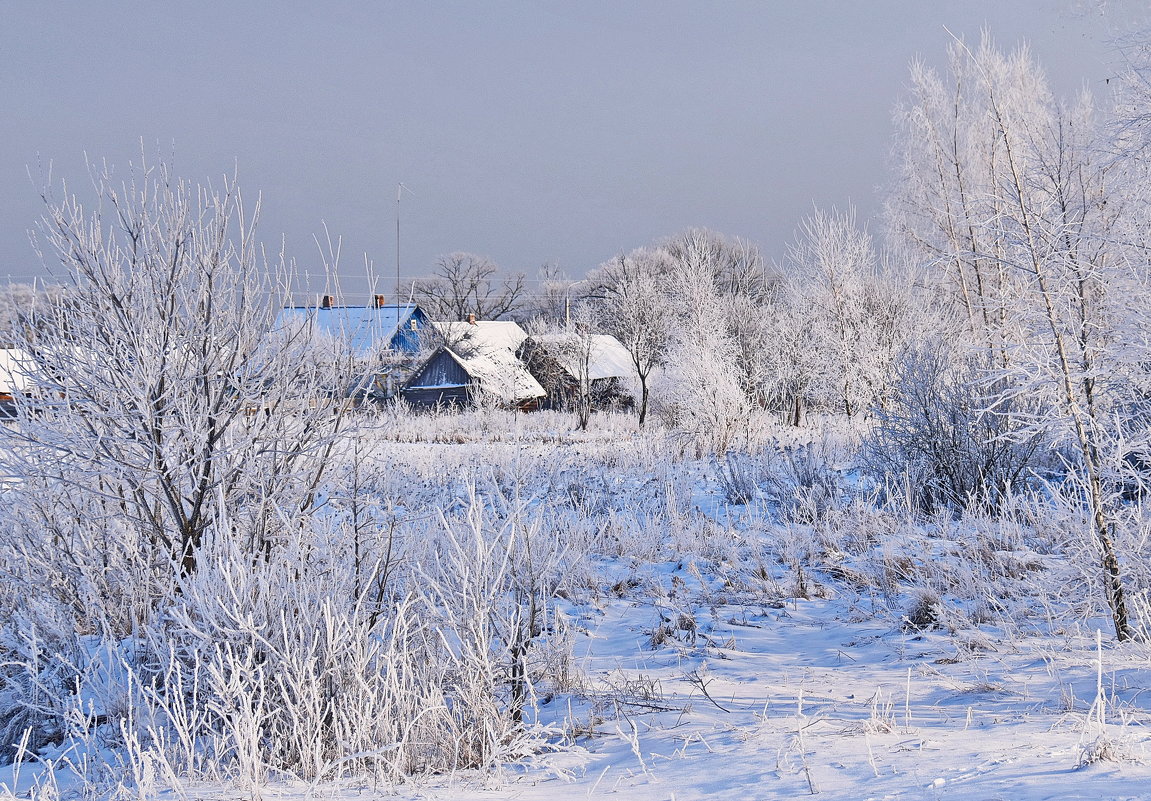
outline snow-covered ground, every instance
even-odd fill
[[[534,722],[551,732],[538,752],[491,770],[419,777],[395,787],[349,779],[308,784],[275,777],[258,789],[219,783],[134,783],[139,797],[307,799],[476,799],[536,801],[609,797],[648,800],[796,798],[814,794],[830,799],[1151,799],[1151,648],[1144,641],[1116,644],[1090,581],[1094,570],[1058,526],[983,519],[911,521],[860,500],[851,475],[839,474],[843,498],[786,506],[776,491],[786,484],[784,456],[763,453],[755,459],[756,499],[749,505],[726,504],[718,461],[671,454],[669,443],[608,428],[588,435],[533,430],[491,437],[466,424],[451,435],[403,436],[376,446],[375,455],[403,487],[410,514],[424,513],[486,474],[489,487],[520,487],[534,506],[574,522],[561,537],[583,538],[568,556],[548,635],[541,641]],[[53,779],[27,764],[18,783],[6,767],[0,781],[26,795],[32,786],[81,790],[65,768]]]
[[[654,572],[670,596],[660,604],[623,597],[567,610],[575,636],[580,687],[541,698],[541,716],[564,730],[570,743],[562,752],[542,755],[492,773],[419,780],[406,787],[384,789],[352,783],[311,786],[282,783],[262,788],[263,798],[356,799],[376,798],[544,801],[609,797],[628,799],[764,799],[808,796],[855,801],[865,799],[1151,799],[1149,686],[1151,667],[1145,645],[1102,648],[1102,696],[1098,695],[1098,656],[1093,633],[1076,628],[1043,636],[983,627],[958,634],[908,631],[886,613],[875,615],[855,597],[816,598],[771,605],[722,602],[723,587],[704,588],[684,569],[669,564]],[[241,798],[236,790],[201,785],[190,797]],[[688,598],[701,600],[693,626],[675,610],[693,605]],[[651,634],[662,626],[668,632],[656,647]]]
[[[1079,626],[1045,634],[982,626],[959,632],[911,629],[884,609],[829,585],[822,590],[837,596],[770,603],[731,602],[721,582],[700,581],[688,566],[657,566],[640,580],[659,582],[666,594],[658,603],[624,596],[569,609],[582,687],[545,697],[540,713],[568,733],[574,747],[489,776],[464,776],[395,790],[396,797],[416,799],[520,799],[524,801],[610,797],[637,799],[793,798],[814,794],[831,799],[1150,799],[1151,662],[1145,645],[1097,646],[1094,633]],[[363,798],[364,787],[321,789],[320,797]]]
[[[589,677],[588,699],[573,709],[574,719],[591,733],[577,740],[586,752],[555,757],[543,763],[570,776],[542,779],[532,771],[516,775],[502,792],[470,791],[475,798],[582,798],[616,794],[626,799],[789,798],[814,793],[830,798],[973,798],[1038,799],[1151,797],[1145,760],[1149,718],[1144,693],[1151,678],[1144,647],[1103,650],[1102,725],[1096,717],[1097,661],[1091,635],[1025,636],[985,628],[960,634],[904,632],[898,622],[843,599],[793,600],[779,607],[722,603],[715,588],[714,602],[701,609],[695,628],[665,608],[618,599],[582,617],[581,665]],[[672,627],[674,640],[653,648],[651,631],[661,625]],[[1108,749],[1117,760],[1093,761],[1102,749]]]

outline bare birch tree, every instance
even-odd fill
[[[904,140],[908,168],[895,217],[897,224],[958,291],[974,339],[987,349],[988,364],[1005,400],[1028,398],[1035,413],[1018,421],[1021,437],[1042,430],[1072,446],[1083,487],[1090,531],[1099,552],[1104,591],[1118,640],[1132,636],[1117,547],[1114,476],[1119,458],[1112,412],[1131,388],[1121,378],[1141,359],[1126,346],[1124,330],[1145,298],[1118,233],[1125,211],[1122,193],[1115,191],[1122,163],[1101,155],[1099,131],[1089,97],[1070,105],[1056,101],[1026,49],[1005,56],[986,37],[976,50],[959,43],[951,48],[951,87],[927,68],[913,69],[915,101],[904,117],[912,137]]]

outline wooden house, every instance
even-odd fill
[[[429,320],[420,307],[414,304],[385,304],[383,295],[376,295],[372,304],[364,306],[350,305],[336,305],[332,296],[324,296],[318,305],[283,308],[278,316],[277,327],[302,326],[315,336],[331,339],[361,358],[369,358],[384,351],[414,354],[420,350],[422,334],[429,325]]]
[[[472,319],[466,322],[436,322],[432,325],[443,344],[413,373],[402,389],[402,397],[417,406],[467,406],[487,397],[504,406],[533,409],[547,393],[516,355],[516,350],[528,336],[517,323],[502,321],[476,321]]]
[[[528,338],[518,347],[517,354],[547,393],[540,407],[562,410],[573,410],[584,392],[590,396],[590,408],[597,410],[612,408],[629,408],[634,403],[628,384],[636,373],[630,354],[617,339],[610,335],[573,333],[540,334]]]

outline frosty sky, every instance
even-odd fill
[[[19,281],[43,273],[26,236],[40,212],[38,163],[52,161],[56,176],[85,187],[85,154],[123,166],[144,147],[173,154],[177,173],[199,180],[219,176],[237,164],[246,195],[263,192],[262,236],[316,273],[320,262],[312,236],[327,228],[344,239],[341,272],[346,289],[364,289],[365,252],[390,293],[395,271],[396,182],[412,189],[402,202],[401,263],[405,277],[428,273],[437,254],[463,249],[489,256],[505,268],[529,272],[550,261],[576,278],[613,254],[698,225],[749,238],[776,259],[811,206],[855,205],[865,220],[878,210],[876,188],[885,180],[893,107],[906,81],[907,63],[918,56],[940,64],[951,32],[975,41],[986,24],[1002,46],[1027,40],[1061,94],[1086,86],[1101,95],[1119,60],[1108,33],[1128,24],[1133,6],[1065,0],[801,2],[464,2],[165,2],[0,0],[0,271]]]

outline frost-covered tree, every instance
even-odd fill
[[[892,232],[909,254],[931,267],[945,301],[960,310],[967,336],[980,344],[998,365],[1008,364],[1012,333],[1007,312],[1016,278],[1004,259],[1009,240],[999,223],[1006,201],[999,190],[1003,153],[988,106],[981,67],[968,57],[967,49],[960,42],[949,48],[950,83],[921,61],[912,65],[910,98],[897,114],[897,173],[886,211]],[[1015,74],[1011,80],[1018,90],[1005,93],[1016,117],[1026,118],[1042,106],[1028,71],[1029,58],[1023,50],[1004,66]],[[986,38],[982,47],[992,50]]]
[[[628,351],[635,369],[640,389],[638,412],[640,427],[644,425],[649,410],[652,374],[665,362],[674,313],[673,302],[667,291],[666,285],[671,266],[666,254],[658,249],[642,248],[619,256],[601,266],[587,278],[593,288],[591,293],[602,327],[620,341]]]
[[[785,278],[777,303],[789,325],[799,330],[780,342],[801,374],[808,399],[822,407],[852,417],[884,403],[890,387],[894,365],[917,322],[917,304],[904,274],[893,275],[894,265],[881,270],[880,259],[869,233],[857,226],[853,212],[842,213],[818,211],[801,223],[799,237],[789,248],[785,265]]]
[[[38,309],[16,343],[31,356],[20,368],[30,376],[32,388],[16,397],[17,422],[1,431],[0,466],[6,481],[3,503],[5,545],[51,575],[66,574],[54,587],[79,609],[116,609],[105,596],[122,593],[137,599],[121,611],[126,626],[178,577],[190,577],[209,536],[237,538],[251,558],[276,547],[286,521],[309,512],[326,465],[324,455],[342,414],[317,398],[318,383],[300,337],[270,335],[277,312],[288,298],[288,266],[265,261],[254,237],[259,205],[247,210],[232,179],[216,190],[177,180],[161,165],[137,167],[123,184],[106,172],[96,175],[97,204],[86,207],[75,195],[46,193],[47,211],[38,236],[45,261],[55,260],[68,302]]]
[[[741,238],[731,238],[704,228],[694,228],[666,240],[660,246],[674,264],[691,269],[701,267],[711,273],[717,293],[726,296],[742,296],[755,299],[761,298],[768,289],[769,283],[761,254],[755,245]]]
[[[734,380],[747,405],[766,405],[772,390],[768,377],[771,349],[769,341],[774,330],[768,302],[777,281],[768,277],[758,248],[742,239],[733,239],[705,229],[691,230],[607,262],[589,276],[588,299],[599,315],[602,327],[617,337],[630,351],[640,385],[639,410],[641,425],[646,418],[653,376],[664,364],[681,373],[693,368],[719,371],[713,376],[721,383]],[[712,359],[672,364],[686,357],[695,360],[701,354],[671,353],[692,341],[701,347],[705,337],[717,337],[717,347],[722,339],[723,362]],[[688,384],[668,380],[660,382],[663,388],[681,392]],[[665,411],[686,408],[680,400],[662,405]]]
[[[712,263],[705,259],[676,263],[669,286],[677,313],[675,327],[669,338],[666,364],[659,378],[657,389],[659,411],[670,423],[694,442],[697,449],[722,455],[748,437],[752,406],[739,369],[739,348],[727,324],[726,298],[718,289]]]
[[[1027,397],[1041,413],[1016,420],[1021,437],[1042,430],[1073,448],[1095,545],[1099,548],[1106,597],[1119,639],[1131,636],[1115,535],[1115,488],[1107,476],[1116,474],[1122,457],[1117,411],[1133,388],[1131,376],[1144,370],[1148,352],[1132,346],[1144,339],[1133,324],[1145,317],[1146,294],[1134,265],[1146,260],[1132,250],[1125,216],[1132,210],[1123,187],[1124,161],[1105,154],[1090,97],[1064,104],[1053,97],[1042,74],[1025,49],[1004,55],[986,37],[976,50],[957,42],[950,50],[950,73],[947,79],[922,66],[913,67],[913,99],[902,116],[903,173],[891,207],[895,229],[918,249],[925,263],[933,267],[964,317],[972,343],[985,353],[984,363],[999,376],[1004,401]]]
[[[790,372],[774,359],[779,351],[781,330],[778,324],[779,306],[766,297],[757,299],[744,295],[722,297],[719,301],[725,320],[725,326],[736,348],[735,363],[738,379],[749,401],[758,408],[779,405],[781,385],[787,381],[779,376]]]

